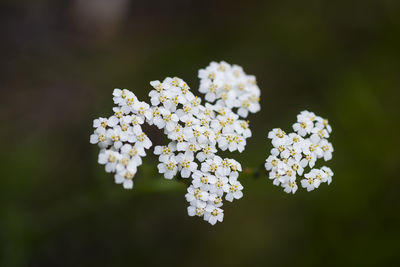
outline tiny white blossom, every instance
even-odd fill
[[[230,183],[229,191],[226,196],[225,199],[231,202],[234,200],[232,199],[240,199],[243,195],[242,191],[243,187],[238,181],[235,181]]]
[[[171,179],[176,175],[178,170],[178,165],[177,167],[178,162],[176,161],[175,156],[170,156],[165,162],[161,162],[161,163],[157,165],[159,172],[163,174],[166,179]]]
[[[210,204],[208,204],[205,209],[204,220],[208,221],[211,225],[214,225],[217,221],[222,222],[224,216],[223,211],[222,209]]]
[[[320,184],[322,179],[322,172],[316,169],[313,169],[308,173],[303,176],[307,179],[302,179],[301,182],[302,187],[307,189],[307,191],[311,191],[319,187]]]
[[[102,150],[99,154],[98,159],[98,163],[106,166],[105,167],[106,172],[111,172],[115,171],[119,160],[121,156],[118,152],[110,150]]]
[[[189,152],[185,152],[187,153],[179,153],[176,157],[178,164],[179,162],[179,167],[182,179],[183,178],[188,178],[191,174],[193,172],[197,169],[198,164],[194,162],[193,163],[194,157],[193,153]]]

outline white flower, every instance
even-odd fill
[[[319,143],[319,147],[322,149],[323,153],[323,157],[325,161],[329,161],[332,157],[333,147],[331,143],[330,143],[325,139],[324,139]]]
[[[236,132],[241,135],[245,138],[247,138],[251,137],[252,134],[250,129],[249,128],[249,123],[248,121],[238,120],[234,127]]]
[[[240,163],[235,160],[231,159],[227,159],[229,162],[230,172],[229,177],[230,181],[231,179],[235,179],[236,180],[239,176],[239,172],[243,171],[242,170],[242,167]]]
[[[206,161],[201,164],[201,171],[205,172],[214,173],[215,175],[220,177],[225,176],[227,175],[226,170],[222,165],[222,160],[219,156],[215,156],[215,157],[211,159],[207,159]]]
[[[288,136],[288,145],[290,145],[297,149],[302,149],[302,148],[304,145],[304,138],[299,135],[295,133],[289,133]]]
[[[132,189],[133,187],[133,178],[136,172],[136,167],[128,167],[127,169],[119,171],[115,176],[115,183],[124,185],[123,186],[123,188],[128,189]]]
[[[319,187],[320,184],[322,179],[322,172],[316,169],[313,169],[308,173],[303,176],[307,179],[302,179],[301,182],[302,187],[307,189],[307,191],[311,191]]]
[[[136,144],[138,146],[144,147],[146,149],[150,148],[152,146],[152,142],[150,140],[144,132],[140,133],[140,134],[136,136],[137,141]]]
[[[154,124],[155,125],[160,129],[164,128],[164,127],[166,124],[165,120],[163,119],[162,115],[164,108],[160,108],[156,107],[152,109],[152,118],[147,120],[150,125]]]
[[[326,161],[332,159],[333,145],[327,141],[332,130],[328,123],[328,121],[317,116],[313,112],[303,111],[297,117],[297,122],[293,125],[293,129],[297,132],[287,134],[278,127],[269,132],[268,137],[271,141],[274,147],[271,151],[271,155],[266,159],[265,168],[269,173],[269,178],[273,181],[273,185],[282,186],[286,193],[295,193],[298,188],[295,175],[302,176],[305,168],[309,167],[313,168],[316,163],[317,159],[322,158]],[[332,179],[333,173],[327,166],[320,169],[311,169],[310,172],[304,175],[305,178],[301,180],[301,186],[309,191],[319,187],[320,183],[325,182],[329,184]]]
[[[164,162],[168,160],[173,153],[174,152],[176,151],[176,144],[173,142],[171,142],[167,145],[169,146],[156,146],[154,150],[154,154],[157,155],[159,155],[159,160],[160,162]]]
[[[161,163],[157,165],[159,172],[163,174],[166,179],[172,179],[177,173],[178,169],[177,162],[174,156],[170,156],[165,162],[161,162]]]
[[[133,112],[136,112],[138,116],[142,118],[143,119],[151,120],[153,117],[152,110],[148,104],[144,102],[139,102],[137,106],[137,109]]]
[[[288,167],[284,173],[280,176],[279,181],[283,184],[287,183],[289,181],[294,181],[296,178],[296,170],[295,172],[292,168]],[[280,169],[279,171],[281,171]]]
[[[269,173],[269,179],[273,180],[273,184],[277,186],[279,186],[281,184],[282,170],[274,170]],[[282,172],[285,173],[285,172],[286,171]]]
[[[94,133],[90,136],[90,143],[93,144],[98,144],[100,148],[104,148],[108,147],[111,143],[111,139],[108,138],[106,130],[103,128],[97,128]]]
[[[210,194],[209,193],[208,202],[208,203],[215,206],[216,207],[221,207],[223,204],[221,196],[218,195],[214,193]]]
[[[122,106],[126,105],[127,90],[125,89],[122,90],[118,88],[115,88],[113,92],[113,99],[114,103]]]
[[[143,147],[141,146],[137,146],[135,145],[133,146],[129,144],[126,144],[121,147],[121,154],[129,156],[131,161],[138,166],[140,166],[142,163],[142,157],[146,156],[146,153]]]
[[[123,173],[124,176],[125,174],[125,172],[128,171],[132,174],[136,174],[137,170],[137,166],[138,166],[137,162],[131,160],[129,155],[127,154],[121,154],[121,156],[118,162],[116,167],[117,173]]]
[[[111,172],[115,171],[119,160],[121,157],[121,156],[118,152],[110,150],[102,150],[99,154],[98,159],[98,163],[106,166],[105,167],[106,172]]]
[[[126,134],[123,133],[120,127],[115,127],[112,129],[108,129],[106,133],[107,137],[107,139],[111,140],[114,144],[115,149],[119,149],[122,145],[121,139],[126,139]]]
[[[138,135],[143,132],[141,126],[144,122],[143,118],[140,117],[135,115],[133,115],[129,117],[131,120],[133,134]]]
[[[188,215],[191,216],[196,216],[194,215],[201,217],[203,216],[205,212],[205,208],[206,204],[205,202],[199,202],[194,205],[190,205],[187,210],[188,210]]]
[[[217,97],[217,95],[218,85],[213,82],[214,81],[209,80],[205,80],[201,85],[199,91],[201,93],[205,94],[205,100],[211,103],[215,101]]]
[[[314,127],[311,131],[312,135],[310,136],[310,140],[315,144],[319,143],[321,139],[328,138],[329,138],[329,134],[327,130],[322,128],[322,129],[318,127]]]
[[[192,177],[193,179],[192,183],[195,188],[199,188],[204,191],[209,191],[210,188],[214,186],[217,180],[216,177],[208,173],[204,173],[200,171],[196,170],[193,173]]]
[[[292,158],[290,158],[287,163],[287,166],[289,166],[291,170],[295,172],[296,173],[301,176],[302,175],[304,170],[302,166],[301,167],[300,162]]]
[[[178,125],[179,117],[175,114],[168,110],[164,109],[162,115],[163,115],[163,119],[165,123],[165,129],[169,132],[173,131],[176,126]]]
[[[315,127],[320,128],[318,129],[323,129],[325,128],[329,134],[330,133],[332,132],[332,129],[330,125],[329,124],[328,120],[322,118],[318,116],[317,116],[315,120],[316,120]]]
[[[210,204],[208,204],[205,209],[204,220],[208,221],[211,225],[214,225],[217,221],[222,222],[224,216],[223,211],[222,209]]]
[[[122,90],[118,89],[114,89],[113,95],[114,95],[113,99],[115,104],[118,104],[121,108],[122,111],[126,114],[127,114],[138,109],[138,106],[139,102],[137,98],[131,91],[124,89]]]
[[[279,169],[283,169],[285,166],[285,164],[276,156],[271,155],[266,159],[265,166],[265,167],[267,171],[271,171],[271,170],[275,171]]]
[[[229,186],[229,179],[225,177],[216,177],[217,179],[215,183],[215,187],[211,188],[210,191],[211,193],[215,193],[220,196],[221,196],[225,193],[229,192],[230,187]]]
[[[225,199],[231,202],[234,200],[232,199],[240,199],[243,195],[242,191],[243,187],[238,181],[234,181],[230,183],[229,191],[226,196]]]
[[[293,125],[293,130],[297,132],[300,136],[304,136],[307,134],[311,133],[312,130],[314,126],[313,120],[307,115],[300,115],[302,114],[298,115],[298,121],[294,124]]]
[[[115,116],[111,116],[111,117],[107,119],[108,118],[103,118],[101,117],[93,121],[93,127],[95,128],[99,128],[101,127],[105,129],[108,127],[114,127],[119,121]]]
[[[295,179],[293,180],[289,180],[285,183],[281,185],[283,186],[285,192],[287,193],[291,193],[293,194],[297,191],[298,187],[296,182]]]
[[[188,192],[185,196],[187,201],[191,203],[191,204],[195,204],[197,206],[199,205],[199,201],[201,205],[201,201],[204,202],[208,201],[208,196],[209,196],[208,192],[204,191],[203,191],[199,188],[194,188],[192,185],[188,187],[187,192]]]
[[[328,186],[332,181],[332,176],[334,175],[332,171],[329,167],[324,166],[321,168],[321,172],[322,171],[327,175],[323,177],[321,181],[324,182],[328,183]]]
[[[193,153],[189,152],[185,152],[183,155],[183,153],[179,153],[176,157],[176,159],[179,164],[179,168],[181,175],[182,178],[188,178],[191,174],[193,172],[197,169],[198,164],[194,162],[193,163],[194,157]]]
[[[272,143],[275,148],[279,147],[280,146],[285,146],[289,144],[290,142],[290,140],[284,131],[283,132],[280,128],[276,128],[269,132],[268,137],[270,139],[272,139]]]

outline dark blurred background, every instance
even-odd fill
[[[400,231],[399,199],[400,99],[400,3],[396,0],[365,1],[349,0],[323,1],[312,0],[236,1],[183,1],[80,0],[68,1],[40,0],[35,1],[9,0],[0,3],[0,117],[1,121],[0,184],[0,266],[170,266],[340,266],[387,266],[398,262]],[[199,219],[186,215],[185,186],[177,181],[167,181],[157,175],[155,156],[150,155],[136,177],[134,191],[123,190],[97,163],[98,147],[88,144],[93,118],[111,115],[113,87],[130,88],[143,100],[148,100],[149,81],[176,75],[186,80],[196,93],[198,85],[197,71],[213,60],[223,60],[243,66],[247,73],[256,75],[262,94],[262,111],[250,117],[253,134],[244,153],[231,154],[247,168],[258,168],[271,149],[265,134],[274,126],[289,130],[299,111],[307,109],[329,119],[334,131],[331,139],[335,149],[333,160],[328,163],[335,173],[332,184],[310,193],[300,190],[294,195],[288,195],[264,177],[256,178],[243,174],[241,180],[245,187],[243,199],[232,203],[225,202],[225,221],[213,227]]]

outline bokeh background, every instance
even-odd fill
[[[396,0],[363,1],[351,0],[195,1],[72,0],[68,1],[40,0],[35,1],[7,0],[0,3],[0,117],[1,121],[0,142],[0,266],[9,266],[317,266],[386,266],[397,263],[400,248],[399,181],[400,119],[400,3]],[[111,115],[113,87],[132,89],[143,101],[147,99],[150,80],[179,75],[196,91],[198,86],[197,71],[213,60],[223,60],[243,66],[246,72],[255,75],[262,90],[262,111],[250,117],[253,134],[244,153],[230,155],[248,168],[257,168],[271,149],[266,134],[272,127],[280,127],[289,130],[299,111],[309,109],[329,119],[334,131],[331,139],[335,148],[334,159],[327,164],[335,171],[334,182],[310,193],[300,190],[294,195],[287,195],[264,176],[256,178],[243,174],[241,180],[245,187],[243,200],[225,204],[225,221],[213,227],[199,219],[186,216],[185,184],[175,181],[166,181],[157,174],[155,157],[150,155],[136,177],[134,191],[123,190],[97,163],[98,147],[88,144],[93,118]]]

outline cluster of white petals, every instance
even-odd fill
[[[134,176],[138,166],[142,164],[141,157],[145,156],[145,150],[152,145],[140,125],[145,122],[162,130],[170,142],[164,146],[156,146],[154,152],[159,158],[158,170],[168,180],[178,175],[184,179],[192,178],[191,183],[187,190],[186,199],[189,203],[188,212],[190,216],[201,216],[212,225],[223,220],[223,199],[230,201],[241,198],[243,187],[238,180],[239,173],[242,169],[240,163],[232,159],[222,158],[216,155],[218,149],[243,152],[247,138],[252,137],[248,122],[239,118],[247,116],[249,111],[253,113],[260,109],[259,102],[260,91],[256,84],[254,76],[249,76],[244,73],[241,67],[235,65],[231,66],[225,62],[218,63],[212,62],[206,69],[199,71],[200,83],[200,92],[204,92],[204,88],[208,83],[216,88],[213,96],[207,93],[206,98],[207,102],[213,102],[218,99],[217,103],[208,103],[202,104],[200,99],[191,92],[189,86],[181,79],[176,77],[172,78],[168,77],[162,81],[155,81],[149,82],[153,88],[149,94],[151,105],[144,102],[139,101],[133,93],[127,90],[114,89],[113,100],[118,106],[114,108],[115,115],[107,119],[99,118],[94,121],[95,132],[90,138],[91,143],[100,145],[101,150],[99,156],[99,163],[104,164],[107,172],[115,172],[115,183],[122,183],[125,188],[132,188]],[[232,108],[238,108],[236,114]]]
[[[320,117],[309,111],[302,111],[297,117],[297,121],[293,126],[294,133],[286,134],[283,130],[276,128],[269,132],[268,137],[272,142],[273,148],[270,156],[266,159],[265,166],[266,170],[269,171],[269,177],[275,185],[283,187],[286,193],[295,193],[298,188],[296,180],[297,176],[304,178],[300,181],[302,187],[310,191],[318,188],[321,183],[331,183],[333,174],[330,168],[325,166],[319,169],[313,168],[318,158],[323,158],[326,162],[332,158],[333,146],[327,139],[331,133],[332,129],[327,120]],[[312,168],[308,173],[304,173],[307,167]]]
[[[254,113],[260,111],[260,106],[259,102],[260,98],[260,90],[257,85],[255,76],[247,75],[240,66],[235,65],[231,65],[225,62],[211,62],[207,68],[199,70],[200,86],[199,91],[204,94],[206,100],[212,103],[215,101],[219,105],[227,107],[231,109],[237,109],[237,114],[245,119],[249,112]]]
[[[218,149],[243,152],[247,138],[251,136],[248,122],[243,120],[228,107],[219,103],[201,105],[201,99],[193,95],[189,87],[182,79],[169,77],[161,81],[151,81],[154,90],[150,92],[153,114],[153,119],[147,122],[154,124],[163,131],[170,141],[166,146],[155,146],[155,154],[159,156],[158,170],[167,179],[171,179],[179,173],[181,178],[192,178],[192,182],[185,197],[189,203],[188,213],[191,217],[197,215],[212,224],[223,220],[223,198],[229,201],[241,198],[243,187],[237,179],[241,170],[241,164],[232,159],[223,159],[216,155]]]
[[[131,189],[133,186],[133,178],[137,171],[137,167],[142,164],[142,159],[146,154],[145,150],[152,146],[152,142],[142,130],[141,126],[144,122],[147,114],[143,113],[143,109],[147,104],[139,101],[133,93],[125,89],[114,89],[113,94],[113,101],[117,106],[113,108],[114,115],[108,118],[98,118],[93,121],[94,132],[90,137],[90,143],[97,144],[101,149],[98,158],[98,162],[105,166],[106,172],[114,173],[115,183],[122,184],[125,189]]]

